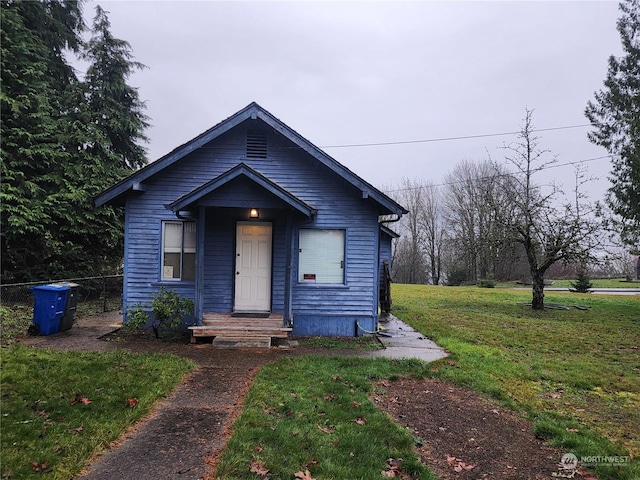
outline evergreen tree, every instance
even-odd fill
[[[68,104],[75,106],[68,111],[65,134],[77,148],[73,152],[71,161],[62,173],[63,187],[51,197],[62,207],[56,209],[58,221],[57,239],[65,244],[60,261],[76,275],[94,275],[113,272],[120,266],[123,249],[123,208],[103,207],[97,210],[93,206],[93,198],[102,191],[146,164],[145,150],[138,142],[147,140],[143,131],[148,126],[143,103],[139,98],[137,91],[127,84],[127,79],[135,69],[145,67],[140,63],[132,61],[129,44],[112,36],[106,12],[98,5],[92,29],[92,36],[83,53],[83,57],[91,62],[84,82],[77,88],[68,90]]]
[[[575,281],[570,282],[570,291],[580,293],[589,293],[593,285],[588,276],[584,267],[581,267],[576,276]]]
[[[604,89],[595,93],[595,100],[588,103],[585,113],[595,130],[589,133],[590,141],[605,148],[612,155],[613,169],[611,177],[612,185],[609,190],[607,201],[613,212],[619,216],[618,225],[623,241],[636,251],[640,251],[640,0],[627,0],[619,5],[623,14],[617,23],[624,54],[620,59],[612,55],[609,59],[607,76],[604,82]]]
[[[129,44],[111,37],[105,13],[99,9],[100,22],[84,55],[93,62],[85,83],[79,81],[64,56],[65,50],[78,53],[81,43],[79,35],[83,27],[79,2],[52,1],[3,1],[1,10],[2,126],[1,152],[2,156],[1,216],[2,250],[2,280],[8,282],[96,275],[117,269],[120,264],[123,244],[122,211],[108,207],[95,210],[92,197],[145,163],[144,149],[136,143],[146,140],[142,131],[148,125],[137,92],[126,84],[126,77],[141,64],[130,62]],[[97,38],[110,40],[101,43]]]
[[[146,150],[138,143],[147,141],[144,131],[148,126],[148,118],[144,113],[145,104],[140,100],[137,90],[127,84],[127,80],[136,69],[147,68],[142,64],[132,60],[131,48],[128,42],[113,37],[110,31],[110,23],[106,11],[97,5],[92,30],[93,35],[87,45],[84,58],[91,62],[86,75],[87,94],[89,107],[93,114],[91,121],[106,138],[107,144],[93,144],[92,153],[106,157],[116,155],[120,161],[115,165],[121,169],[135,169],[146,165]]]
[[[67,109],[61,102],[67,88],[77,81],[71,67],[64,61],[64,49],[77,49],[80,43],[79,35],[83,27],[79,3],[10,1],[2,0],[0,7],[2,40],[0,47],[2,88],[0,93],[1,121],[0,153],[2,160],[2,182],[0,192],[2,251],[2,280],[26,280],[36,277],[45,278],[48,267],[44,262],[47,252],[56,251],[57,241],[49,229],[53,221],[48,195],[59,187],[58,168],[69,159],[61,133],[65,126],[63,111]]]

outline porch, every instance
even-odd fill
[[[265,316],[236,315],[232,313],[226,313],[204,312],[202,325],[188,327],[191,331],[191,343],[196,343],[199,338],[213,338],[212,343],[214,347],[237,348],[241,347],[252,348],[269,348],[273,338],[288,338],[292,329],[284,326],[282,313],[270,313]]]

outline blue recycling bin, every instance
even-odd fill
[[[34,295],[34,314],[33,321],[39,331],[39,335],[49,335],[57,333],[60,327],[60,324],[65,312],[67,296],[70,289],[68,286],[58,285],[43,285],[41,286],[35,286],[30,288]]]

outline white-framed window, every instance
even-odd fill
[[[195,280],[196,233],[196,223],[192,221],[162,221],[162,258],[161,279],[170,281],[189,280]]]
[[[345,280],[344,272],[345,262],[345,229],[299,229],[299,238],[298,279],[300,283],[334,284],[344,284]]]

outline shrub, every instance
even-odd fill
[[[447,285],[452,286],[459,286],[468,280],[466,270],[458,268],[454,268],[453,270],[447,273]]]
[[[160,291],[154,294],[151,309],[151,315],[145,310],[143,305],[137,304],[134,310],[128,312],[127,328],[152,328],[156,339],[159,339],[160,329],[165,329],[176,330],[181,326],[184,318],[187,315],[193,314],[194,308],[194,304],[193,300],[182,297],[174,291],[161,287]]]
[[[478,282],[478,287],[485,288],[494,288],[497,282],[493,279],[480,279]]]

